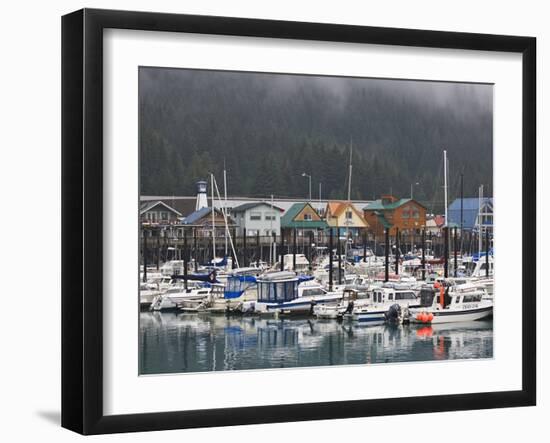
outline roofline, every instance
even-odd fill
[[[140,210],[140,215],[152,209],[159,204],[163,205],[164,206],[168,209],[174,212],[181,217],[183,217],[183,215],[178,211],[160,200],[159,200],[154,204],[153,204],[147,208],[141,209]],[[155,200],[150,200],[153,201]]]

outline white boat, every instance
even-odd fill
[[[379,287],[375,287],[368,292],[364,297],[355,301],[348,306],[343,316],[344,319],[361,322],[366,322],[378,324],[388,321],[393,321],[401,323],[408,315],[409,309],[415,308],[420,306],[420,300],[416,291],[406,284],[387,283]]]
[[[156,284],[146,283],[140,283],[140,289],[139,293],[140,297],[140,309],[148,309],[156,297],[160,295],[160,292]]]
[[[212,288],[188,281],[187,289],[184,282],[173,283],[170,288],[156,297],[151,304],[151,310],[159,311],[166,310],[177,309],[182,302],[193,300],[202,300],[207,298],[211,291]]]
[[[420,290],[421,307],[410,310],[410,321],[416,323],[428,323],[432,324],[471,321],[482,319],[492,315],[493,309],[493,302],[486,297],[487,293],[486,289],[482,286],[478,286],[472,283],[458,284],[452,284],[448,281],[443,284],[438,283],[424,287]]]

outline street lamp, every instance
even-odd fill
[[[309,183],[309,200],[311,203],[312,198],[311,183],[311,175],[308,174],[304,172],[302,173],[302,177],[308,177]]]
[[[412,183],[410,189],[410,197],[412,201],[413,198],[413,186],[417,186],[421,183],[417,182],[416,183]]]

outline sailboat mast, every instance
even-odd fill
[[[213,249],[213,262],[215,259],[216,250],[215,219],[214,198],[214,177],[212,173],[211,174],[211,200],[212,208],[211,212],[212,222],[212,235],[213,243],[212,241]]]
[[[447,154],[446,150],[443,151],[444,155],[444,196],[445,218],[445,226],[448,226],[448,198],[447,194],[448,190],[447,179]]]
[[[348,192],[347,196],[348,202],[350,202],[351,196],[351,189],[352,169],[352,154],[353,146],[353,142],[351,139],[350,146],[350,159],[349,168],[348,187]]]
[[[483,199],[483,183],[479,188],[478,210],[478,257],[481,253],[482,247],[482,220],[481,211]]]
[[[350,209],[351,193],[352,166],[352,157],[353,145],[353,141],[351,138],[350,143],[350,160],[349,165],[348,188],[348,192],[347,196],[348,204],[348,209]],[[346,236],[345,253],[347,258],[348,247],[349,233],[349,225],[350,221],[348,220],[346,215]],[[338,233],[339,235],[339,231],[338,229]]]
[[[224,209],[225,231],[225,257],[227,257],[228,251],[228,232],[227,211],[227,178],[225,164],[225,158],[224,160],[224,169],[223,173],[224,185]]]

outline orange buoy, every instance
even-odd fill
[[[430,322],[432,321],[434,317],[433,313],[429,313],[428,316],[428,321]]]

